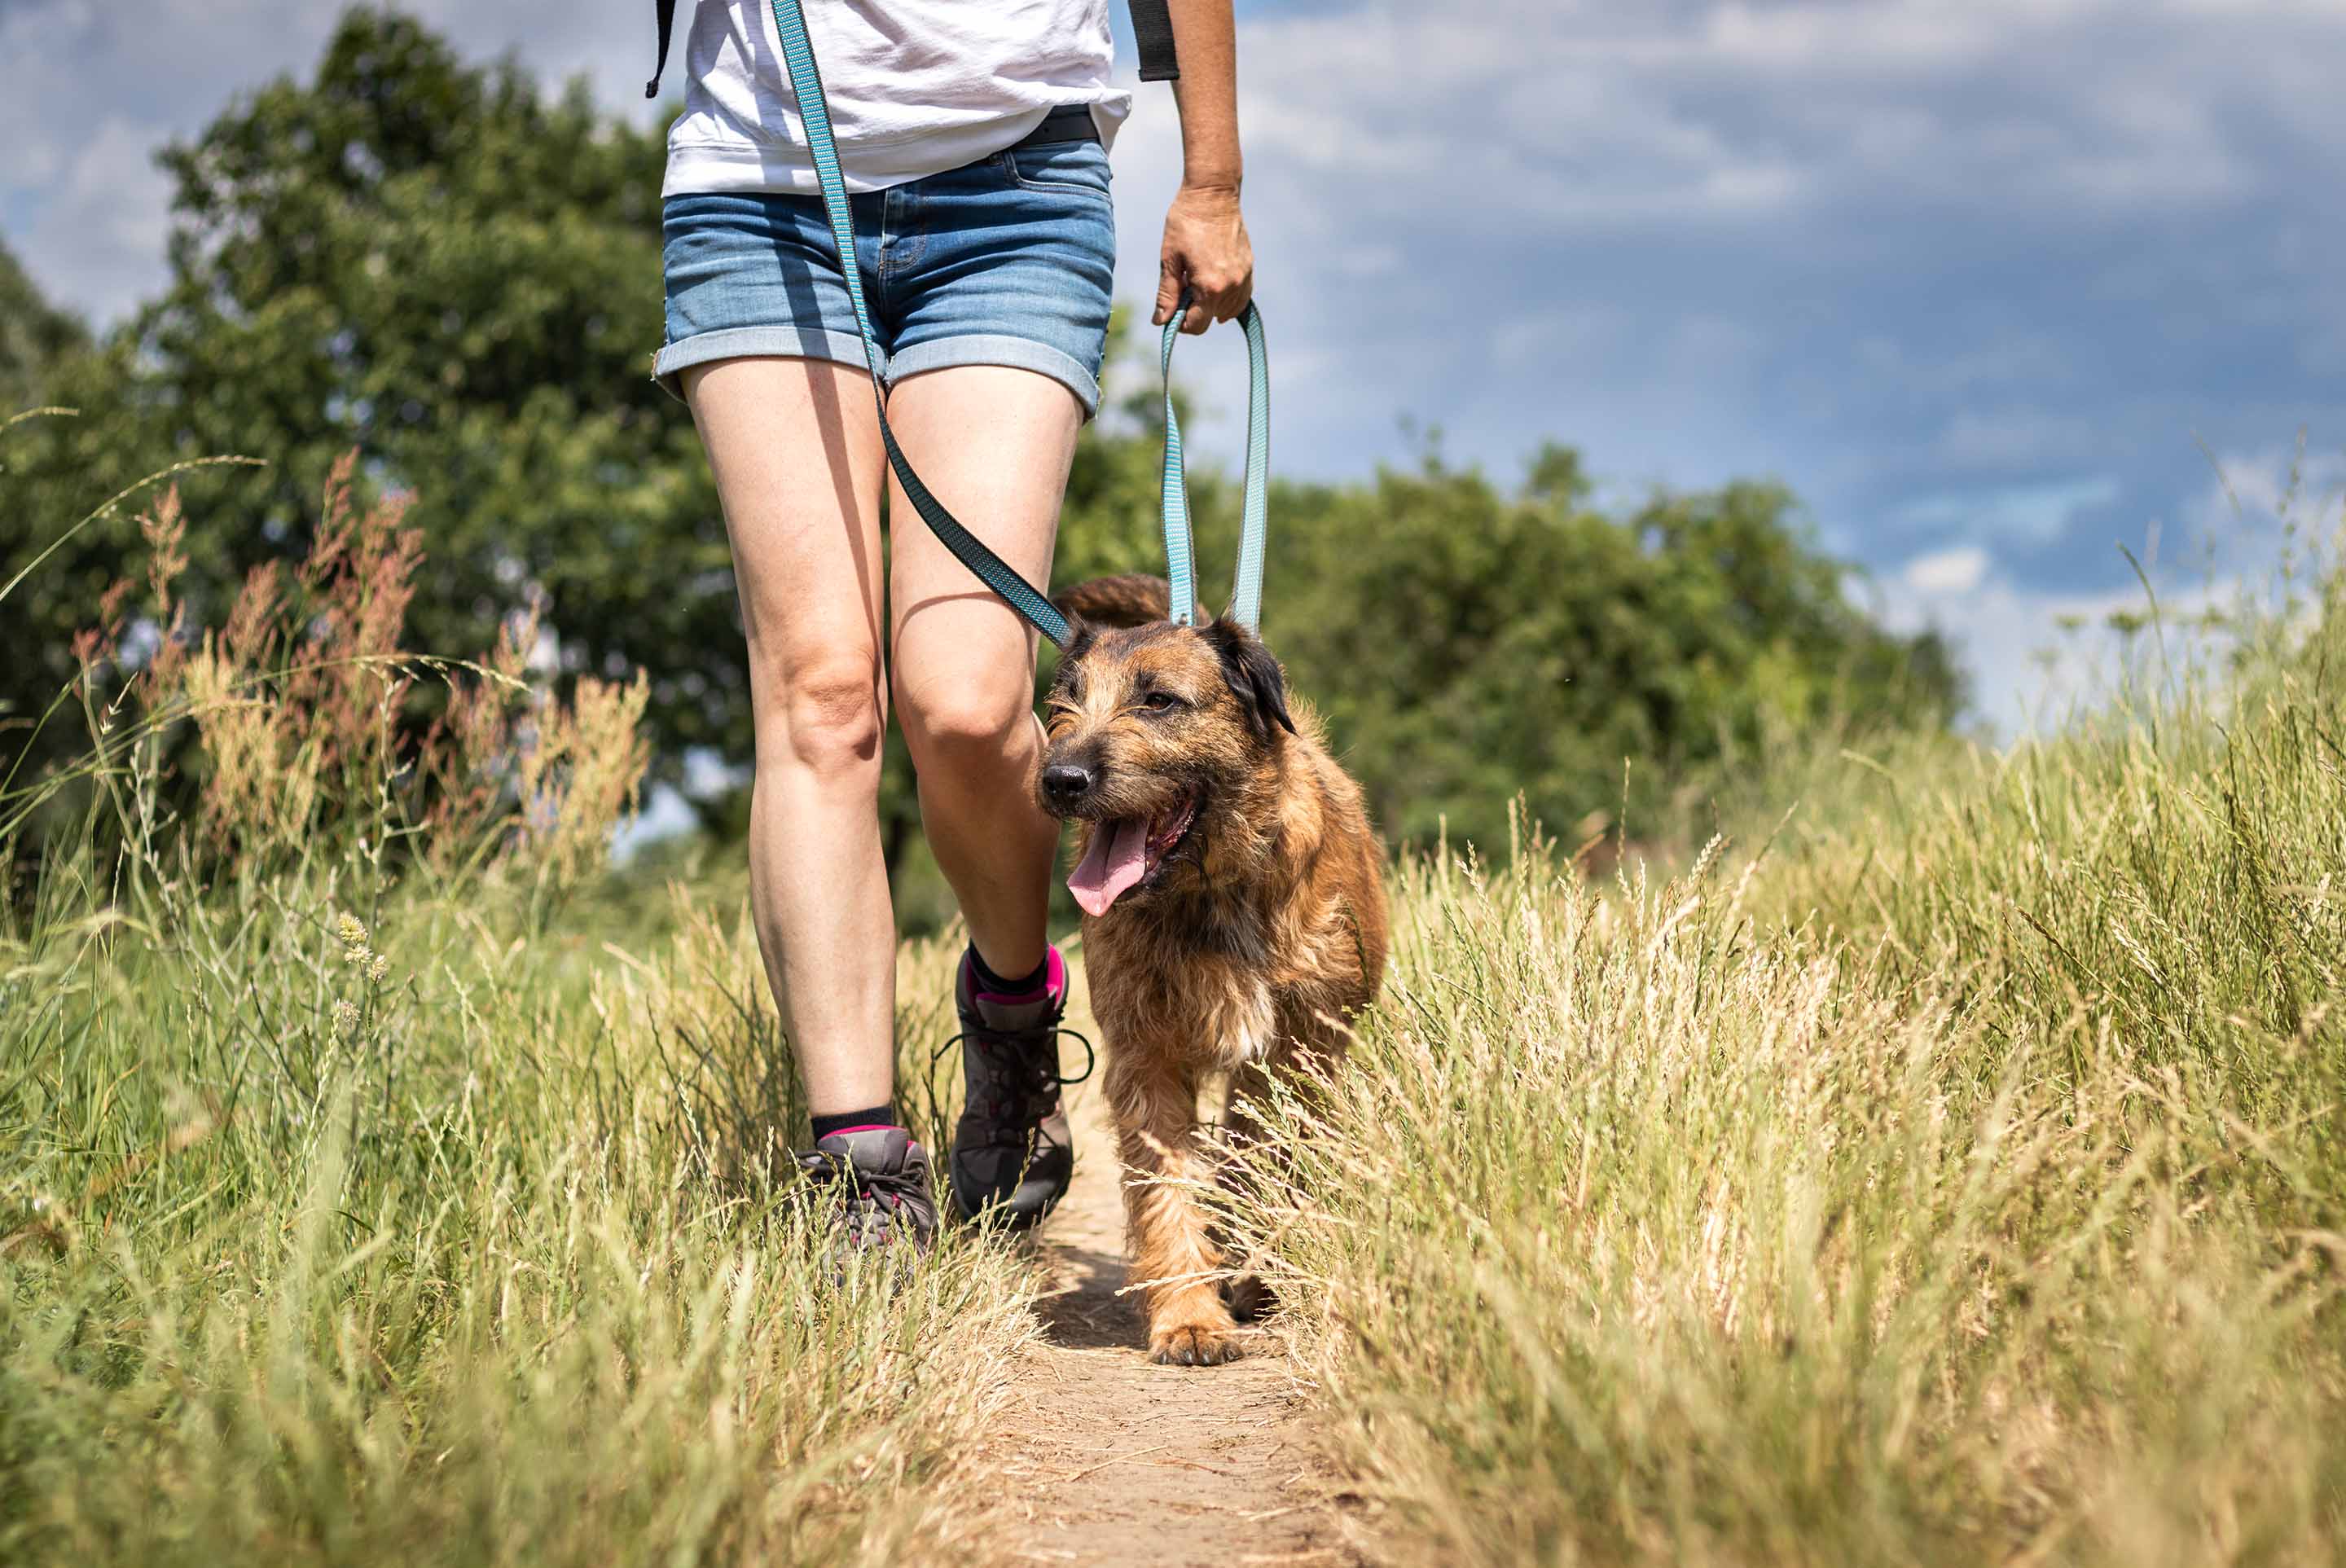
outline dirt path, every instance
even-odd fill
[[[1155,1564],[1226,1568],[1233,1564],[1357,1565],[1337,1481],[1314,1448],[1276,1328],[1256,1336],[1246,1360],[1215,1369],[1158,1368],[1146,1359],[1137,1297],[1117,1296],[1126,1278],[1117,1166],[1096,1080],[1068,1092],[1079,1154],[1072,1190],[1045,1227],[1038,1247],[1056,1291],[1041,1303],[1045,1341],[1021,1359],[999,1441],[1011,1486],[1016,1560],[1048,1563]]]

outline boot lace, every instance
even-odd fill
[[[922,1173],[908,1169],[875,1173],[859,1167],[848,1156],[830,1150],[813,1149],[794,1156],[803,1178],[816,1188],[829,1187],[844,1210],[851,1234],[859,1245],[882,1239],[900,1223],[908,1234],[917,1235],[918,1226],[903,1207],[909,1200],[926,1196]]]
[[[974,1085],[970,1107],[991,1123],[1025,1132],[1052,1108],[1061,1089],[1089,1080],[1097,1065],[1094,1044],[1079,1031],[1053,1024],[1039,1030],[967,1029],[947,1039],[933,1052],[929,1075],[933,1102],[936,1097],[934,1080],[937,1068],[957,1046],[971,1045],[973,1057],[981,1066],[982,1093]],[[1056,1067],[1059,1040],[1071,1038],[1082,1045],[1086,1055],[1084,1070],[1071,1076],[1061,1074]]]

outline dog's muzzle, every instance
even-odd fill
[[[1070,811],[1079,807],[1090,794],[1096,783],[1095,776],[1091,770],[1079,765],[1062,763],[1045,767],[1040,772],[1040,783],[1046,804],[1049,809],[1059,811]]]

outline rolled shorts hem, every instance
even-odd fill
[[[1102,392],[1096,377],[1072,356],[1053,346],[1011,334],[963,334],[930,340],[905,348],[892,358],[888,372],[892,383],[913,374],[961,365],[998,365],[1032,371],[1059,382],[1076,394],[1086,421],[1097,413]]]
[[[731,358],[776,357],[820,359],[858,366],[867,364],[863,341],[853,335],[790,324],[770,324],[715,330],[666,344],[654,358],[653,379],[681,402],[680,372],[689,367]],[[962,334],[925,341],[904,349],[889,361],[888,376],[892,384],[910,375],[962,365],[999,365],[1035,372],[1065,384],[1077,399],[1086,422],[1097,413],[1102,395],[1097,377],[1069,354],[1050,345],[1009,334]]]
[[[679,402],[684,401],[679,372],[694,366],[730,358],[773,357],[823,359],[862,367],[867,360],[861,338],[821,328],[805,328],[790,323],[775,323],[719,329],[669,342],[656,352],[652,371],[653,379]]]

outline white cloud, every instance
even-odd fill
[[[1984,579],[1991,564],[1986,551],[1976,546],[1965,545],[1919,555],[1908,562],[1901,575],[1906,586],[1921,596],[1969,594]]]
[[[2002,738],[2049,730],[2079,708],[2104,702],[2131,681],[2176,678],[2191,670],[2209,670],[2216,642],[2193,626],[2204,611],[2237,604],[2245,587],[2238,577],[2212,577],[2159,597],[2157,628],[2137,630],[2150,605],[2137,585],[2090,593],[2064,592],[1990,571],[1969,584],[1917,584],[1902,579],[1885,594],[1885,619],[1896,629],[1911,632],[1932,626],[1947,636],[1973,680],[1977,716]]]
[[[2130,545],[2157,587],[2155,625],[2137,630],[2153,605],[2138,582],[2095,592],[2073,592],[1997,566],[1985,550],[1964,545],[1914,557],[1882,586],[1880,609],[1888,624],[1905,632],[1933,626],[1950,637],[1974,681],[1980,713],[1999,734],[2009,736],[2055,725],[2077,706],[2105,700],[2127,682],[2219,670],[2225,634],[2203,618],[2249,611],[2264,616],[2286,612],[2293,589],[2302,614],[2309,563],[2338,563],[2346,545],[2346,456],[2271,447],[2215,455],[2216,477],[2183,508],[2190,537],[2167,541],[2154,522]]]
[[[2202,490],[2181,508],[2184,535],[2170,551],[2176,566],[2216,574],[2257,585],[2267,600],[2278,600],[2294,583],[2300,590],[2311,572],[2346,565],[2346,454],[2270,446],[2212,455],[2212,473]]]
[[[2291,529],[2309,539],[2334,534],[2346,512],[2346,454],[2309,450],[2301,444],[2294,447],[2272,446],[2213,454],[2209,483],[2187,509],[2187,520],[2208,536],[2231,535],[2244,529],[2276,534]]]

